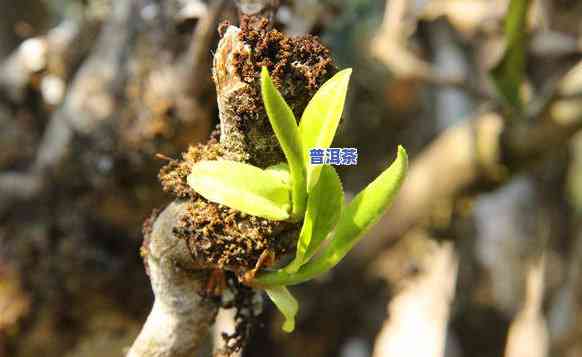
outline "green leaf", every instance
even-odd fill
[[[321,86],[321,87],[312,98],[308,104],[302,116],[299,126],[299,131],[303,144],[303,150],[306,163],[308,159],[309,150],[313,148],[328,148],[332,143],[338,127],[342,114],[347,93],[348,85],[352,71],[351,69],[346,69],[339,72]],[[308,191],[309,193],[319,177],[322,165],[308,165],[307,172]]]
[[[264,170],[267,172],[280,179],[284,184],[289,185],[290,185],[291,181],[289,169],[288,165],[285,163],[280,163],[268,167]]]
[[[263,66],[261,76],[261,84],[262,96],[268,117],[288,163],[292,179],[291,185],[292,197],[292,214],[293,218],[298,220],[302,218],[305,212],[307,192],[306,185],[306,172],[303,149],[295,116],[279,92],[274,85],[270,77],[267,69]]]
[[[198,193],[210,201],[222,204],[248,214],[274,220],[284,220],[289,218],[289,212],[291,204],[289,187],[278,177],[269,172],[248,164],[225,160],[218,161],[202,161],[195,163],[187,180],[188,184]]]
[[[512,108],[518,110],[522,110],[522,100],[520,94],[520,87],[522,83],[525,71],[526,62],[527,28],[526,30],[528,9],[530,4],[530,0],[511,0],[505,20],[504,34],[505,48],[503,56],[497,65],[490,71],[492,79],[501,98]]]
[[[341,213],[343,204],[344,197],[340,179],[335,170],[332,166],[325,165],[322,168],[320,179],[316,183],[308,197],[306,214],[304,220],[297,247],[296,258],[284,269],[291,273],[295,272],[307,261],[312,257],[335,225]]]
[[[294,297],[291,294],[286,287],[282,286],[276,286],[265,289],[265,290],[269,297],[274,303],[282,314],[284,315],[285,321],[282,327],[284,331],[289,333],[293,331],[295,327],[295,317],[298,311],[298,303]]]
[[[290,273],[282,269],[260,274],[255,280],[258,286],[288,285],[297,284],[310,279],[333,268],[353,247],[361,238],[379,219],[392,202],[405,177],[408,165],[407,155],[405,149],[399,146],[397,158],[390,167],[386,170],[356,196],[348,206],[343,210],[330,243],[323,252],[304,265],[295,273]]]

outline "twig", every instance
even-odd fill
[[[183,69],[182,71],[184,75],[182,79],[186,84],[186,89],[189,95],[194,98],[198,98],[208,95],[208,91],[212,91],[214,87],[210,74],[208,70],[211,66],[211,62],[210,49],[217,34],[216,27],[217,29],[219,15],[223,12],[227,3],[226,0],[219,0],[212,3],[205,17],[201,19],[197,26],[196,31],[192,39],[192,43],[180,65]]]
[[[544,289],[545,259],[542,254],[542,257],[528,267],[526,278],[526,294],[523,305],[520,311],[511,325],[509,330],[505,352],[505,357],[544,357],[548,355],[549,347],[549,338],[545,319],[543,315],[542,308]]]
[[[196,131],[201,136],[194,141],[201,141],[206,137],[209,131],[216,103],[215,99],[214,86],[209,70],[211,66],[211,54],[210,49],[217,35],[217,28],[220,14],[223,13],[226,4],[225,0],[214,1],[204,18],[199,20],[189,48],[180,59],[173,74],[178,87],[176,95],[176,103],[177,113],[182,121],[196,123],[197,127]]]

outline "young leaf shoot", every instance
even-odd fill
[[[301,220],[305,212],[307,191],[306,190],[306,175],[305,158],[296,120],[294,115],[282,96],[274,85],[269,75],[267,68],[263,66],[261,76],[261,87],[262,95],[266,111],[272,127],[284,153],[288,163],[291,176],[292,204],[292,217],[296,220]]]
[[[303,145],[303,151],[305,158],[311,148],[328,148],[332,143],[340,121],[343,110],[352,69],[345,69],[336,74],[321,87],[309,102],[302,116],[299,126],[299,131]],[[308,165],[307,172],[308,192],[313,187],[318,179],[322,166],[318,165]]]
[[[279,163],[274,165],[273,165],[266,168],[265,171],[281,180],[284,184],[289,186],[290,188],[291,180],[288,164],[284,163]]]
[[[391,204],[405,177],[408,165],[408,159],[405,149],[399,146],[397,158],[390,167],[381,174],[354,198],[351,202],[343,211],[336,226],[334,234],[329,244],[320,255],[316,256],[304,265],[296,273],[290,273],[283,269],[264,273],[257,276],[255,280],[259,286],[290,285],[301,283],[329,270],[335,266],[353,247],[380,217]]]
[[[321,172],[319,179],[308,196],[307,207],[303,225],[297,245],[297,249],[296,256],[293,262],[284,269],[291,273],[295,272],[308,260],[312,257],[335,225],[341,213],[343,204],[344,197],[340,179],[335,170],[332,166],[323,166]]]
[[[276,286],[265,289],[267,294],[284,316],[285,317],[285,321],[282,327],[284,331],[289,333],[293,331],[295,327],[295,316],[298,311],[298,304],[297,300],[293,297],[286,287],[282,286]]]
[[[194,165],[190,174],[187,179],[188,184],[199,194],[210,201],[222,204],[248,214],[274,220],[284,220],[289,218],[289,211],[291,206],[289,186],[279,177],[270,172],[261,169],[254,166],[238,162],[225,160],[217,161],[200,161]]]
[[[507,15],[505,19],[504,34],[505,47],[503,55],[499,62],[490,72],[492,79],[500,98],[502,98],[505,104],[518,111],[522,110],[523,105],[520,91],[526,67],[526,53],[528,36],[526,29],[528,13],[532,0],[511,0],[509,4]]]
[[[294,329],[298,303],[284,286],[308,280],[333,268],[355,245],[391,204],[404,179],[408,164],[406,151],[399,146],[396,161],[354,198],[347,207],[343,207],[344,196],[341,181],[334,168],[328,165],[307,165],[309,150],[315,148],[330,148],[341,118],[351,73],[351,69],[340,71],[322,86],[308,104],[298,127],[293,113],[273,83],[266,68],[263,67],[261,75],[261,91],[267,115],[287,161],[262,169],[243,163],[225,160],[213,161],[203,161],[196,163],[187,179],[190,186],[198,193],[210,201],[222,204],[249,214],[273,220],[284,220],[303,221],[297,246],[295,259],[287,266],[277,270],[260,273],[247,283],[265,289],[268,295],[285,317],[284,330],[290,332]],[[319,249],[329,235],[330,242],[323,248]]]

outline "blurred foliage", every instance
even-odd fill
[[[528,36],[527,25],[528,11],[531,1],[529,0],[511,0],[509,6],[507,14],[505,18],[504,33],[505,49],[502,57],[498,64],[490,71],[499,93],[505,103],[518,112],[522,110],[523,101],[520,91],[524,77],[526,62],[526,43]]]

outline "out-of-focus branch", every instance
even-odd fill
[[[209,94],[206,92],[214,90],[214,85],[208,71],[211,66],[211,59],[208,49],[211,48],[217,34],[216,28],[219,14],[223,11],[227,3],[226,0],[219,0],[213,2],[206,14],[200,21],[194,34],[190,48],[185,54],[179,69],[180,74],[185,75],[181,77],[185,85],[186,92],[192,97],[197,98]]]
[[[0,100],[9,109],[26,106],[26,110],[34,111],[40,108],[29,108],[28,97],[28,88],[33,88],[41,94],[47,109],[58,106],[62,102],[69,80],[75,72],[82,58],[87,54],[101,23],[98,19],[83,18],[79,20],[66,20],[45,35],[26,40],[9,55],[0,65]],[[0,212],[12,201],[27,200],[33,197],[41,191],[42,181],[39,173],[15,173],[0,174],[0,198],[7,198],[0,201]],[[51,142],[57,138],[51,135]]]
[[[95,34],[100,25],[99,21],[92,19],[84,19],[79,21],[67,20],[50,31],[45,35],[25,40],[9,57],[0,64],[0,92],[5,99],[18,103],[23,100],[26,87],[30,85],[33,75],[42,71],[48,71],[49,81],[54,81],[56,79],[60,80],[60,93],[64,92],[66,82],[82,58],[86,54],[93,42]],[[52,83],[42,83],[46,77],[42,76],[40,85],[42,93]],[[51,104],[59,104],[59,101],[55,100]]]
[[[128,76],[140,74],[127,74],[138,29],[136,22],[142,21],[139,17],[138,1],[124,1],[114,3],[112,14],[108,19],[94,49],[74,77],[63,103],[53,114],[41,140],[35,160],[28,171],[0,174],[0,214],[17,202],[33,199],[42,193],[47,182],[70,159],[71,143],[75,135],[89,136],[124,110],[127,104],[121,102],[125,99]],[[209,75],[210,61],[209,47],[216,35],[216,26],[224,1],[214,3],[197,26],[190,47],[178,60],[175,66],[164,62],[149,74],[148,80],[151,86],[147,94],[151,100],[145,105],[131,107],[138,113],[132,113],[137,127],[150,118],[152,113],[141,114],[161,102],[175,105],[177,116],[193,128],[183,135],[191,141],[198,141],[207,136],[213,106],[212,83]],[[34,39],[24,58],[33,58],[40,62],[24,66],[28,62],[18,59],[24,56],[18,51],[9,62],[17,63],[24,76],[5,77],[10,88],[17,88],[15,95],[26,87],[30,76],[46,68],[60,69],[64,81],[70,71],[64,63],[74,66],[83,46],[88,30],[66,22],[44,38]],[[194,132],[200,137],[192,138]],[[11,78],[18,81],[10,83]],[[145,61],[140,58],[136,62]]]
[[[408,8],[411,4],[405,0],[389,0],[385,9],[384,21],[379,31],[372,40],[369,47],[372,54],[380,60],[399,78],[415,80],[439,86],[453,87],[464,90],[468,94],[483,99],[491,99],[491,94],[469,81],[463,74],[455,75],[450,75],[439,72],[429,63],[419,58],[406,45],[409,35],[416,25],[416,19],[411,19]]]
[[[549,348],[549,338],[545,320],[543,316],[542,307],[544,291],[544,282],[545,260],[543,257],[529,267],[526,278],[526,292],[524,304],[515,319],[512,323],[509,330],[505,352],[505,357],[543,357],[547,356]]]
[[[503,121],[500,115],[489,112],[479,116],[460,125],[447,130],[434,140],[413,162],[410,168],[405,181],[392,207],[371,231],[370,235],[374,238],[365,239],[361,251],[365,257],[374,257],[383,246],[405,234],[412,226],[428,215],[437,202],[454,196],[478,180],[483,173],[481,168],[491,167],[495,168],[500,162],[499,143],[503,126]],[[478,155],[479,147],[483,152]]]
[[[451,243],[446,243],[442,245],[434,247],[425,259],[420,276],[411,280],[395,298],[390,301],[388,306],[389,316],[376,340],[373,357],[392,356],[431,357],[439,357],[444,355],[450,306],[454,296],[458,269],[458,259]],[[418,343],[418,336],[422,336],[422,343]]]
[[[507,126],[501,115],[495,112],[487,112],[477,115],[458,126],[448,129],[438,137],[413,161],[406,180],[391,209],[369,233],[373,238],[365,240],[360,251],[367,260],[380,252],[382,247],[404,235],[410,228],[429,215],[432,209],[442,200],[450,199],[465,191],[476,189],[489,189],[501,184],[510,174],[526,168],[552,154],[552,148],[558,147],[568,141],[582,126],[582,113],[567,111],[557,113],[554,109],[564,103],[558,100],[550,104],[545,115],[520,126]],[[562,80],[568,81],[570,73]]]
[[[208,49],[211,48],[217,34],[217,28],[219,16],[224,11],[226,0],[219,0],[212,3],[205,15],[199,21],[190,46],[180,60],[173,74],[173,82],[178,84],[176,99],[177,112],[182,121],[194,122],[201,126],[197,132],[202,136],[194,139],[198,141],[204,139],[209,131],[215,102],[214,85],[208,71],[211,66],[211,57]]]
[[[553,350],[563,351],[571,344],[576,342],[575,332],[577,329],[577,308],[578,296],[582,283],[582,233],[579,226],[574,233],[574,240],[567,268],[566,279],[553,298],[548,313],[548,324],[552,347]]]
[[[420,20],[436,21],[440,17],[446,17],[453,27],[463,36],[475,38],[477,33],[487,32],[484,24],[494,21],[501,22],[504,17],[504,2],[494,1],[474,1],[470,2],[454,1],[430,1],[421,9],[413,9],[414,3],[403,0],[388,0],[386,5],[383,23],[376,35],[372,40],[369,47],[370,53],[384,63],[393,73],[398,78],[418,81],[431,85],[456,88],[476,98],[484,100],[491,100],[495,98],[493,94],[483,80],[476,83],[470,80],[465,73],[451,74],[441,72],[432,64],[420,58],[408,44]],[[564,58],[581,55],[582,47],[574,37],[561,33],[542,28],[541,24],[536,24],[536,30],[531,35],[528,51],[531,55],[546,59],[551,58]],[[494,52],[486,62],[496,63],[502,53],[502,46],[493,46],[488,52]]]
[[[69,154],[70,146],[75,130],[87,132],[90,126],[94,125],[102,119],[105,111],[111,106],[111,81],[115,79],[116,67],[118,63],[119,52],[124,49],[130,27],[127,23],[131,16],[131,2],[120,2],[116,4],[114,15],[101,34],[99,42],[90,57],[77,73],[73,81],[63,104],[52,116],[39,146],[37,157],[28,171],[20,173],[6,173],[0,175],[0,215],[16,202],[33,198],[41,193],[45,187],[48,176],[60,167]],[[35,71],[41,70],[46,66],[48,59],[48,44],[47,40],[37,39],[33,48],[36,52],[28,55],[24,50],[25,59],[29,55],[36,61],[42,62],[20,68],[29,75]],[[76,46],[74,35],[60,36],[53,35],[61,44],[56,46],[67,52],[64,39],[70,39],[70,46]],[[12,186],[10,182],[21,181],[29,184]],[[14,61],[22,55],[18,51],[15,57],[7,61]]]

